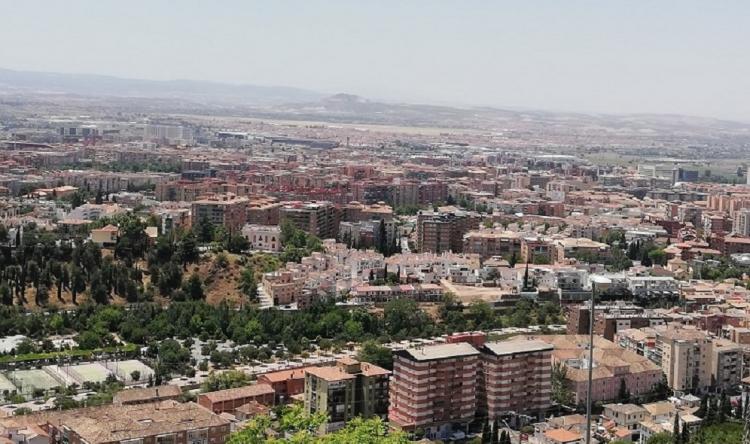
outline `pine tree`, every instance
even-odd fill
[[[492,428],[491,442],[494,444],[498,443],[499,435],[499,423],[498,419],[495,419],[493,423]]]

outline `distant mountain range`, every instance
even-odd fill
[[[688,133],[706,135],[714,132],[750,135],[750,124],[716,119],[676,115],[638,114],[622,115],[557,112],[537,110],[510,110],[491,107],[447,106],[381,102],[350,94],[329,95],[319,92],[292,87],[218,83],[209,81],[179,80],[163,81],[121,78],[101,75],[34,72],[0,69],[0,97],[29,99],[28,107],[40,106],[31,104],[34,100],[43,105],[52,104],[59,107],[85,107],[92,104],[99,108],[124,108],[132,111],[199,114],[207,112],[213,114],[299,120],[415,126],[432,126],[444,128],[465,128],[494,131],[513,129],[548,133],[562,131],[603,131],[613,134]]]
[[[254,105],[269,105],[293,102],[314,101],[323,98],[324,94],[303,89],[288,87],[246,85],[238,85],[206,81],[180,80],[158,81],[154,80],[128,79],[110,76],[85,74],[73,74],[19,71],[0,68],[0,90],[9,90],[15,92],[48,93],[57,94],[71,94],[87,96],[108,96],[138,98],[157,98],[187,100],[197,102]]]

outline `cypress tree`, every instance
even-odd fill
[[[483,444],[491,444],[491,433],[490,429],[489,422],[485,422],[482,427],[481,442]]]
[[[679,414],[675,413],[675,416],[672,435],[674,444],[682,444],[682,436],[680,432],[679,419]]]

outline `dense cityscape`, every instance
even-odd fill
[[[395,102],[345,93],[184,80],[151,80],[0,68],[0,444],[470,443],[475,444],[750,444],[750,124],[734,120],[661,113],[591,113]]]

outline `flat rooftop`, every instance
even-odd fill
[[[488,351],[493,354],[499,356],[512,354],[538,352],[541,351],[553,350],[554,347],[550,344],[539,340],[513,339],[513,340],[489,342],[484,344],[483,351]]]
[[[447,359],[465,356],[471,356],[478,355],[480,352],[468,343],[450,343],[448,344],[441,344],[407,349],[397,353],[408,355],[412,359],[418,361],[426,361],[443,359]]]

